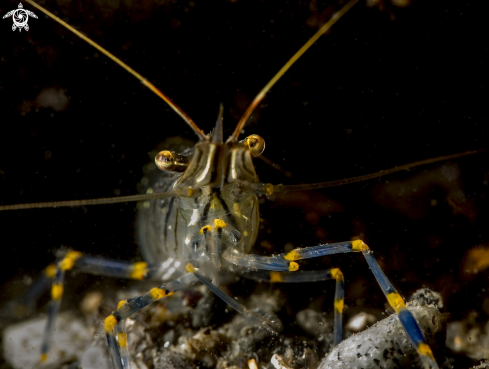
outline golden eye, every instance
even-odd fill
[[[158,153],[155,158],[155,163],[158,168],[163,171],[170,171],[181,172],[185,171],[188,165],[188,158],[184,156],[170,152],[166,150]]]
[[[261,136],[253,134],[244,139],[245,140],[240,141],[240,144],[249,148],[251,153],[253,157],[257,157],[262,154],[265,148],[265,142],[263,138]]]

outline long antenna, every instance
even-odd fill
[[[71,26],[32,0],[25,0],[30,4],[69,30],[114,61],[120,66],[139,80],[154,93],[162,99],[186,122],[198,136],[200,141],[204,141],[207,140],[207,136],[203,132],[196,124],[182,109],[144,77],[111,53]]]
[[[352,183],[368,180],[385,176],[389,174],[405,170],[408,170],[412,168],[444,161],[461,158],[489,150],[486,148],[474,150],[427,159],[399,166],[385,170],[360,176],[347,178],[345,179],[323,182],[307,184],[289,185],[273,185],[272,193],[296,191],[313,190],[332,187],[340,186]]]
[[[0,211],[23,210],[27,209],[48,208],[73,207],[93,205],[111,204],[144,201],[175,197],[185,198],[201,196],[201,189],[184,188],[179,190],[163,192],[158,192],[147,194],[132,195],[126,196],[107,198],[61,201],[45,202],[5,205],[0,205]]]
[[[350,0],[347,4],[342,7],[339,11],[332,16],[330,20],[326,23],[297,51],[256,96],[239,121],[234,132],[225,143],[236,142],[238,139],[241,131],[254,110],[262,100],[263,100],[267,93],[273,86],[290,68],[321,36],[325,33],[345,14],[360,0]]]
[[[255,192],[269,195],[273,193],[297,191],[312,190],[338,186],[367,180],[382,177],[386,175],[424,165],[461,158],[489,150],[485,148],[482,149],[474,150],[432,158],[411,163],[369,174],[338,180],[308,184],[290,185],[274,185],[261,183],[257,183],[261,190]],[[47,202],[4,205],[0,205],[0,211],[21,210],[39,208],[49,208],[70,207],[107,204],[124,203],[138,201],[145,201],[173,197],[197,197],[201,195],[201,189],[184,188],[179,190],[166,192],[134,195],[109,198],[63,201]]]

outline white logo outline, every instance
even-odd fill
[[[30,11],[23,8],[23,4],[19,3],[18,8],[8,12],[3,18],[4,19],[11,16],[13,21],[12,30],[13,32],[18,28],[20,33],[23,27],[27,32],[29,29],[28,23],[29,16],[38,19],[37,15]]]

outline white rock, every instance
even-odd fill
[[[57,318],[47,361],[41,365],[40,360],[40,352],[41,342],[46,323],[46,318],[38,318],[16,324],[6,328],[3,333],[3,349],[5,359],[16,369],[52,368],[73,359],[80,360],[87,346],[93,339],[81,319],[77,318],[73,312],[65,312],[60,314]]]
[[[274,354],[271,359],[271,364],[277,369],[291,369],[290,367],[285,364],[284,360],[280,355],[276,354]]]
[[[413,363],[420,362],[419,356],[407,336],[396,314],[393,314],[358,334],[352,336],[338,344],[321,363],[318,369],[351,369],[355,368],[372,369],[381,368],[385,369],[408,368],[412,367]],[[424,334],[429,345],[436,344],[436,333],[444,331],[446,317],[441,314],[435,306],[414,306],[408,303],[409,308]]]
[[[83,355],[81,361],[81,365],[82,369],[110,369],[111,367],[110,359],[107,356],[106,350],[104,350],[100,347],[94,346],[87,349]]]
[[[371,325],[375,323],[377,320],[373,315],[365,313],[366,312],[361,312],[350,319],[346,325],[346,328],[355,333],[357,333],[364,330],[367,326],[367,325]]]

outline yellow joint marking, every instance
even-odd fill
[[[287,269],[291,272],[296,271],[299,269],[299,264],[295,262],[290,262],[289,264],[289,268]]]
[[[65,257],[68,258],[75,260],[79,259],[82,255],[82,253],[77,251],[69,251],[66,255]]]
[[[356,241],[352,241],[352,250],[357,252],[360,251],[369,250],[369,247],[361,240],[354,240]]]
[[[418,353],[423,356],[427,356],[434,360],[434,357],[432,353],[431,349],[428,344],[424,343],[420,343],[417,348]]]
[[[54,278],[56,274],[56,266],[55,264],[51,264],[46,267],[45,272],[46,276],[51,279],[55,279]]]
[[[401,296],[396,292],[392,292],[387,295],[387,299],[392,308],[397,312],[402,308],[405,307],[405,303]]]
[[[269,183],[267,183],[263,188],[264,191],[266,195],[272,195],[274,191],[274,187],[273,184]]]
[[[123,300],[119,301],[119,302],[117,306],[117,310],[121,309],[126,303],[127,305],[127,300]]]
[[[145,262],[137,262],[133,264],[132,269],[132,270],[129,275],[131,279],[141,280],[145,278],[146,277],[148,272],[148,267],[147,269],[148,264]]]
[[[110,333],[113,332],[114,327],[116,326],[118,322],[116,317],[112,314],[105,319],[104,324],[104,328],[106,333]]]
[[[227,225],[226,224],[223,220],[219,219],[214,219],[214,226],[217,228],[225,228]]]
[[[66,271],[72,269],[76,261],[70,258],[66,257],[60,262],[59,266],[62,271]]]
[[[299,260],[300,258],[300,249],[294,249],[284,256],[285,259],[288,260],[292,261]]]
[[[149,293],[153,299],[157,300],[165,296],[166,295],[166,291],[164,289],[158,288],[154,288],[150,290]]]
[[[119,345],[122,347],[126,347],[127,345],[127,337],[126,333],[119,333],[117,336],[117,340]]]
[[[169,292],[166,296],[168,297],[174,295],[175,292],[173,291],[171,292]]]
[[[192,188],[188,188],[187,191],[188,195],[187,193],[188,197],[193,197],[195,193],[195,190]]]
[[[336,280],[344,280],[344,278],[343,274],[339,268],[334,268],[330,270],[331,276]]]
[[[47,359],[48,355],[46,353],[43,353],[42,355],[41,353],[40,360],[43,364]]]
[[[337,312],[342,313],[344,308],[344,299],[339,299],[341,300],[335,300],[334,303],[334,308]]]
[[[69,251],[64,258],[60,263],[60,269],[64,271],[72,269],[75,264],[76,260],[80,258],[82,255],[82,253],[75,251]]]
[[[64,289],[62,284],[53,284],[52,287],[51,292],[51,296],[53,300],[60,300],[63,294]]]
[[[114,314],[110,314],[104,321],[104,325],[105,333],[111,333],[114,331],[114,327],[118,324],[117,319]]]
[[[270,283],[278,283],[283,282],[283,278],[282,273],[275,271],[271,271],[270,274]]]
[[[209,225],[205,225],[207,226],[202,227],[199,232],[201,234],[205,233],[204,232],[204,230],[207,231],[211,231],[212,227]]]
[[[186,271],[190,273],[194,273],[195,271],[195,269],[191,263],[188,263],[186,266]]]

